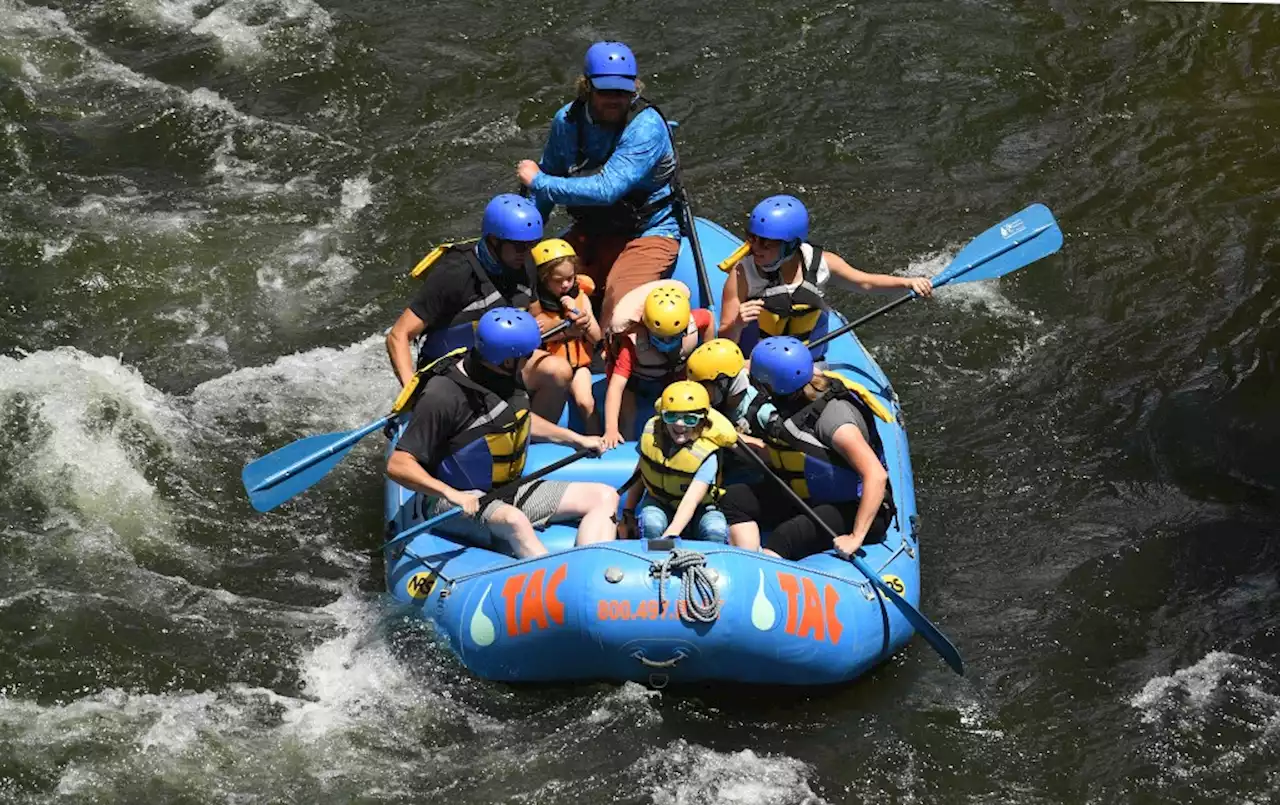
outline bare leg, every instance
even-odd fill
[[[618,509],[619,497],[617,491],[606,484],[590,482],[574,482],[569,485],[556,510],[557,519],[567,515],[580,515],[580,519],[576,544],[580,546],[613,540],[617,534],[617,528],[613,518]]]
[[[603,429],[596,412],[596,406],[592,388],[592,375],[589,367],[580,367],[574,373],[571,388],[572,397],[582,416],[585,427],[585,433],[589,435],[598,435],[603,433]]]
[[[517,508],[505,503],[489,517],[486,522],[493,534],[508,541],[519,559],[546,555],[548,551],[538,538],[527,516]]]
[[[729,544],[751,551],[759,551],[761,547],[761,538],[758,524],[754,521],[733,524],[729,526]]]
[[[536,350],[524,368],[522,376],[531,396],[531,405],[533,412],[553,423],[557,423],[562,412],[573,375],[572,367],[564,357],[550,354],[543,350]]]

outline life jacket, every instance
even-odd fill
[[[850,502],[860,500],[863,492],[863,479],[837,450],[827,448],[815,435],[816,425],[827,405],[837,400],[850,402],[866,422],[869,443],[883,467],[888,468],[883,443],[876,424],[877,419],[892,423],[893,416],[866,388],[833,372],[823,372],[830,381],[829,388],[816,399],[788,415],[779,412],[772,417],[762,436],[768,448],[768,462],[776,474],[788,483],[799,496],[811,504]],[[882,508],[890,519],[896,513],[891,486],[887,484]],[[762,394],[753,403],[749,419],[755,423],[757,412],[765,400]]]
[[[827,305],[819,282],[819,272],[823,259],[823,250],[817,246],[811,246],[811,255],[802,272],[800,284],[791,289],[783,279],[781,270],[770,274],[758,270],[753,263],[744,265],[744,270],[755,273],[756,277],[747,276],[749,298],[758,298],[765,304],[756,321],[745,326],[739,341],[742,351],[747,355],[762,336],[789,335],[806,342],[827,333]],[[825,343],[813,351],[814,360],[819,360],[825,355],[826,347]],[[752,285],[758,288],[762,280],[765,285],[757,291],[753,291]]]
[[[685,364],[689,356],[698,345],[699,335],[696,325],[691,318],[679,349],[667,353],[656,348],[650,339],[648,331],[641,325],[630,334],[621,337],[634,339],[635,351],[635,359],[631,373],[631,380],[646,382],[671,382],[683,373]]]
[[[657,212],[666,208],[666,212],[654,225],[674,216],[674,194],[670,192],[651,201],[650,197],[663,188],[672,189],[676,166],[674,156],[665,156],[655,168],[658,187],[648,190],[631,190],[612,205],[573,205],[566,208],[578,228],[590,235],[615,234],[637,236],[650,226],[650,221]],[[635,100],[629,109],[625,123],[620,127],[603,159],[595,160],[587,155],[587,127],[594,125],[589,119],[586,102],[582,99],[575,100],[570,106],[565,119],[575,127],[577,135],[576,163],[565,173],[570,179],[598,174],[615,151],[625,129],[645,110],[652,109],[667,123],[660,110],[641,96]]]
[[[666,433],[659,414],[647,422],[639,442],[639,469],[647,494],[669,509],[677,508],[700,466],[721,447],[731,447],[736,443],[737,434],[732,424],[717,411],[711,409],[708,413],[708,424],[698,438],[668,454],[673,445]],[[717,478],[701,501],[703,505],[715,503],[724,491],[720,486],[721,477],[719,472]]]
[[[419,348],[418,367],[455,349],[473,347],[475,325],[486,312],[496,307],[513,307],[527,310],[533,299],[533,292],[524,278],[514,278],[506,271],[496,277],[488,273],[480,262],[471,245],[451,245],[444,249],[438,260],[442,262],[435,266],[434,271],[463,261],[479,280],[481,294],[455,314],[448,326],[428,330]]]
[[[442,376],[457,386],[467,396],[474,418],[449,440],[447,447],[448,455],[431,471],[433,475],[456,489],[487,491],[516,479],[522,474],[532,422],[529,395],[518,379],[514,393],[506,399],[480,385],[461,371],[456,360]]]
[[[614,307],[612,319],[608,325],[610,334],[609,345],[616,355],[624,338],[634,341],[636,352],[636,360],[631,376],[633,380],[654,382],[674,379],[680,374],[689,355],[698,345],[699,333],[691,316],[681,348],[668,353],[657,349],[649,340],[647,330],[642,321],[644,304],[650,292],[660,286],[669,286],[688,297],[691,293],[685,284],[677,280],[656,280],[644,284],[626,293]]]
[[[563,355],[574,369],[591,365],[596,345],[592,344],[584,337],[565,331],[544,342],[543,348],[552,355]],[[528,311],[534,316],[540,328],[544,332],[564,321],[565,317],[558,298],[547,292],[540,282],[536,290],[537,296]],[[580,274],[577,277],[578,289],[574,301],[574,309],[581,311],[586,307],[589,294],[595,291],[594,281],[588,276]]]

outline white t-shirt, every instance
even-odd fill
[[[759,298],[770,284],[768,277],[757,270],[752,257],[749,253],[740,260],[747,283],[747,299]],[[800,275],[794,283],[788,283],[788,288],[795,289],[804,280],[804,269],[808,267],[813,255],[813,246],[805,242],[801,242],[800,248],[802,267]],[[825,251],[820,262],[815,279],[815,284],[819,291],[825,294],[825,288],[829,279],[830,274]]]

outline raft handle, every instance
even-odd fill
[[[641,649],[631,653],[632,658],[636,659],[643,665],[650,668],[662,669],[671,668],[681,661],[689,656],[689,652],[685,649],[681,648],[677,648],[670,659],[661,661],[651,660],[646,657]]]

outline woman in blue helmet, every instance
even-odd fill
[[[447,247],[432,264],[417,293],[386,336],[386,348],[396,375],[403,386],[413,376],[415,369],[455,349],[472,345],[476,324],[487,311],[500,307],[528,308],[533,300],[533,282],[525,261],[533,247],[543,236],[543,218],[531,201],[508,192],[494,197],[485,208],[480,238],[476,242]],[[546,418],[558,421],[572,377],[572,369],[567,360],[538,349],[523,368],[523,379],[533,399],[533,410]],[[422,336],[416,366],[410,344]]]
[[[615,539],[618,494],[611,486],[599,483],[538,480],[519,488],[509,504],[495,500],[479,510],[478,495],[521,477],[529,438],[604,452],[603,440],[558,427],[530,410],[529,396],[521,379],[521,370],[541,344],[541,332],[534,318],[525,311],[502,306],[484,313],[475,327],[473,350],[437,361],[414,407],[411,418],[387,464],[386,474],[400,485],[429,497],[423,515],[429,517],[459,505],[468,517],[448,519],[437,527],[438,532],[489,548],[493,537],[505,542],[516,556],[524,558],[548,553],[533,529],[553,521],[580,519],[577,544],[582,545]]]
[[[932,295],[931,281],[924,277],[902,277],[864,272],[852,267],[839,256],[808,243],[809,219],[807,210],[799,199],[788,195],[777,195],[765,199],[751,211],[747,228],[750,251],[734,267],[723,288],[719,335],[738,340],[744,353],[749,353],[761,338],[776,335],[790,335],[806,342],[827,332],[824,294],[828,281],[845,290],[866,292],[905,289],[924,296]],[[820,347],[819,357],[826,351]]]
[[[660,111],[642,98],[635,54],[622,42],[595,42],[585,54],[583,73],[576,82],[576,99],[555,114],[540,164],[526,159],[517,165],[517,179],[532,191],[544,216],[557,204],[564,206],[574,222],[565,239],[573,245],[585,272],[603,292],[600,321],[608,328],[616,304],[630,290],[661,277],[675,261],[680,247],[680,232],[674,206],[675,152],[668,126]]]
[[[750,375],[760,392],[747,414],[765,441],[764,456],[773,471],[793,489],[835,533],[842,535],[832,542],[777,484],[732,484],[725,491],[719,504],[729,523],[730,543],[751,550],[761,549],[761,529],[769,531],[763,547],[766,553],[794,560],[833,548],[848,556],[864,543],[882,541],[894,511],[883,448],[875,420],[888,414],[866,390],[834,374],[816,373],[810,350],[793,337],[771,337],[760,341],[750,355]]]

